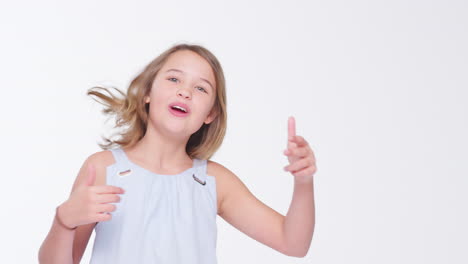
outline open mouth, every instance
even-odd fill
[[[188,115],[188,111],[184,108],[180,106],[174,105],[169,107],[169,111],[174,115],[176,116],[183,117]]]
[[[173,108],[172,109],[185,113],[187,113],[187,110],[184,108],[180,106],[176,105],[175,105],[171,107]]]

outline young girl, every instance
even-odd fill
[[[69,198],[57,207],[53,224],[39,251],[39,263],[79,263],[94,228],[96,235],[90,263],[176,263],[209,264],[217,262],[216,251],[217,232],[216,219],[217,214],[236,228],[252,238],[288,256],[304,257],[309,249],[315,225],[315,215],[313,185],[313,175],[316,171],[314,154],[305,139],[295,134],[295,122],[293,118],[288,119],[288,144],[284,153],[288,158],[290,164],[284,168],[294,176],[294,195],[286,217],[264,204],[253,195],[235,174],[220,164],[209,159],[221,145],[225,134],[227,124],[225,81],[221,65],[212,53],[200,45],[178,44],[168,49],[155,59],[131,82],[126,95],[118,90],[124,98],[115,97],[107,88],[93,87],[87,93],[101,99],[105,106],[104,113],[116,115],[116,127],[123,128],[117,140],[105,139],[106,144],[98,144],[105,150],[91,155],[85,160],[75,181]]]

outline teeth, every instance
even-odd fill
[[[179,106],[175,105],[176,106],[172,106],[172,108],[176,108],[181,110],[185,112],[187,112],[186,109],[183,108]]]

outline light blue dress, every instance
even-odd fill
[[[95,227],[96,234],[90,264],[118,264],[122,263],[155,264],[217,264],[216,252],[217,232],[216,218],[217,214],[217,198],[215,177],[206,174],[207,160],[193,159],[193,167],[175,175],[160,175],[147,170],[131,162],[121,148],[111,150],[116,162],[106,168],[106,184],[121,187],[125,190],[125,194],[118,194],[121,198],[120,202],[110,203],[116,205],[116,211],[111,212],[112,220],[99,222]]]

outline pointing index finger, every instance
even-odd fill
[[[296,135],[295,120],[293,116],[290,116],[288,119],[288,140],[295,136]]]
[[[296,133],[295,125],[295,121],[294,117],[290,116],[288,119],[288,133],[287,148],[291,148],[291,147],[295,146],[295,143],[294,143],[290,140],[295,137]]]

